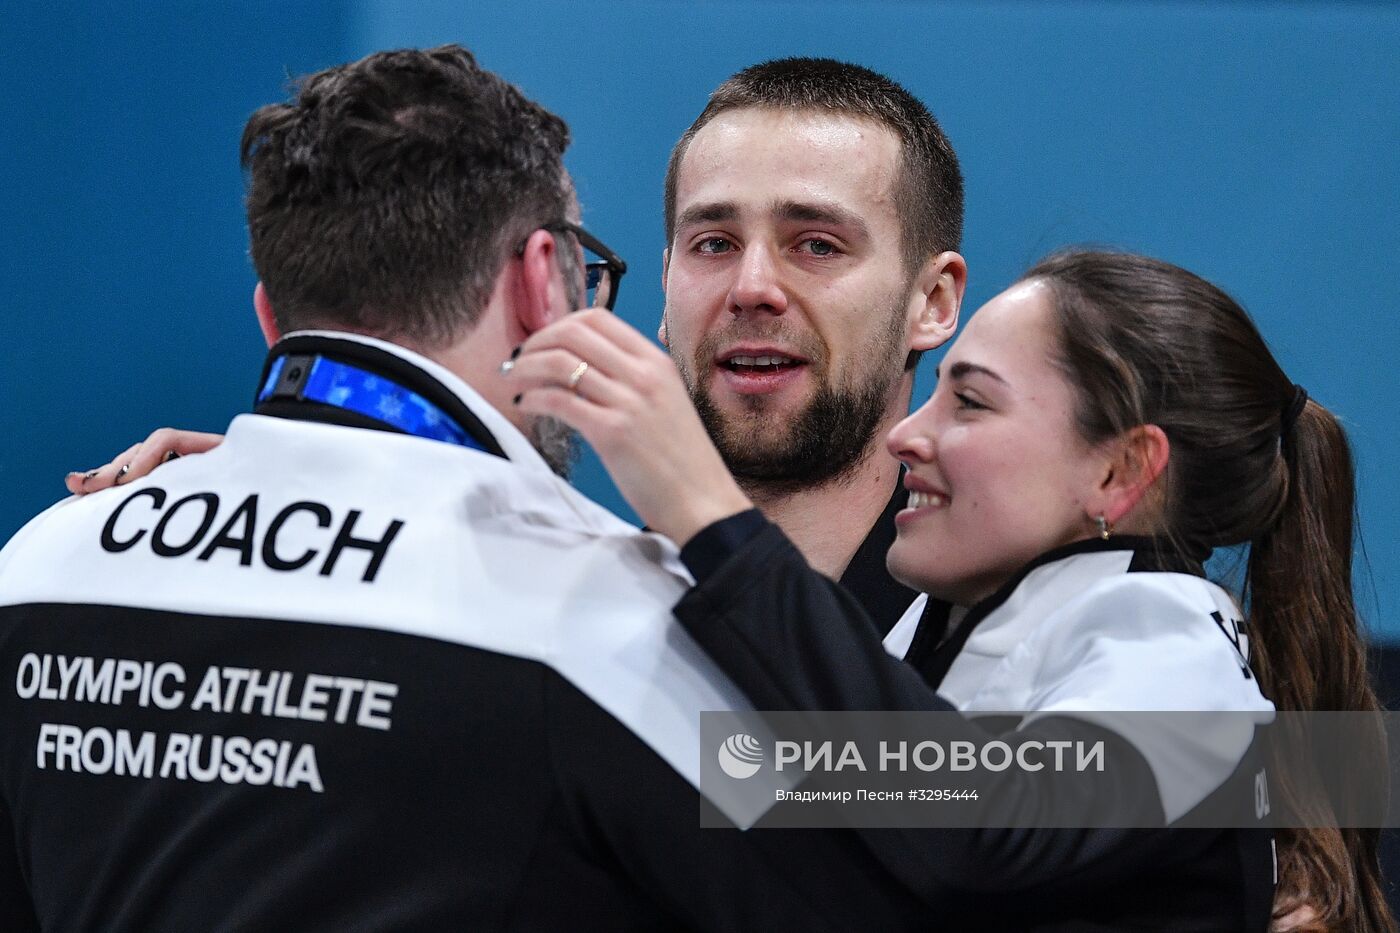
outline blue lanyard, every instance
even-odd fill
[[[320,356],[299,356],[290,354],[276,358],[257,398],[259,404],[275,396],[311,401],[354,412],[386,424],[412,435],[478,450],[485,449],[450,416],[424,397],[381,375]],[[292,369],[286,370],[290,360]]]

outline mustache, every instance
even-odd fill
[[[829,354],[825,343],[811,331],[798,330],[774,320],[762,321],[736,320],[733,324],[705,335],[695,350],[693,362],[697,374],[706,374],[715,368],[717,356],[723,348],[741,342],[768,343],[785,349],[806,359],[811,366],[818,369],[824,368],[828,361]]]

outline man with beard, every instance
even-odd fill
[[[898,84],[866,68],[827,59],[793,58],[753,65],[723,82],[671,152],[664,192],[666,304],[659,330],[724,461],[750,499],[791,538],[813,566],[847,586],[884,634],[918,595],[889,576],[884,558],[895,537],[893,517],[903,503],[899,464],[884,451],[883,437],[909,410],[917,360],[953,336],[966,283],[966,263],[958,253],[963,223],[963,182],[955,151],[927,108]],[[124,467],[135,477],[150,471],[167,450],[206,450],[218,437],[163,429],[90,474],[71,474],[67,484],[73,493],[106,488]],[[908,655],[913,660],[936,645],[944,630],[946,607],[934,603]]]
[[[46,511],[0,553],[0,930],[137,930],[220,929],[826,930],[905,928],[909,901],[849,833],[746,833],[701,828],[699,711],[744,708],[745,700],[669,617],[687,582],[673,549],[592,504],[555,475],[566,458],[559,428],[523,413],[501,360],[528,337],[584,303],[583,245],[601,254],[601,294],[615,296],[621,263],[578,225],[577,204],[562,164],[568,128],[458,47],[377,54],[306,78],[292,102],[260,108],[243,133],[257,317],[271,347],[252,414],[237,417],[217,450]],[[742,823],[763,811],[711,798],[720,812]]]
[[[825,59],[795,58],[768,62],[742,70],[719,87],[671,153],[665,185],[665,309],[660,331],[712,438],[746,495],[794,541],[811,564],[852,591],[884,633],[909,606],[916,594],[889,577],[883,562],[894,537],[893,515],[903,504],[899,465],[884,449],[885,434],[908,412],[916,363],[922,352],[943,344],[955,331],[967,274],[959,249],[963,210],[962,179],[955,153],[932,114],[903,87],[865,68]],[[934,642],[942,631],[942,618],[926,633]]]

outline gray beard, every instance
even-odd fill
[[[565,423],[554,418],[541,416],[531,422],[527,433],[529,441],[554,473],[565,480],[569,479],[580,452],[579,435]],[[581,308],[585,299],[583,284],[583,271],[579,264],[576,249],[566,236],[556,233],[555,240],[560,244],[559,253],[566,297],[573,309]]]
[[[578,433],[563,422],[551,417],[538,417],[529,424],[528,437],[529,441],[554,473],[567,481],[579,454],[580,448]]]

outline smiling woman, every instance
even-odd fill
[[[1127,730],[1122,711],[1234,712],[1236,722],[1263,724],[1275,710],[1374,710],[1350,596],[1352,477],[1347,441],[1333,416],[1286,377],[1245,312],[1219,288],[1176,266],[1125,253],[1072,252],[1049,257],[978,312],[946,357],[939,386],[927,403],[890,432],[888,449],[904,464],[909,497],[888,562],[898,578],[926,592],[889,635],[889,652],[851,595],[812,569],[780,531],[751,509],[704,434],[666,357],[617,319],[588,311],[531,337],[515,368],[529,410],[566,419],[588,437],[632,505],[652,528],[676,540],[698,583],[675,609],[679,620],[761,709],[1018,711],[1021,719],[1008,741],[1101,738],[1132,763],[1122,773],[1149,774],[1155,825],[1200,825],[1200,808],[1247,774],[1287,810],[1301,792],[1287,769],[1241,767],[1260,751],[1254,726],[1227,752],[1191,731]],[[871,833],[866,842],[944,919],[950,906],[978,905],[958,929],[1394,930],[1381,896],[1374,829],[1099,830],[1089,828]],[[1249,543],[1247,591],[1240,600],[1206,578],[1202,566],[1213,547]],[[557,389],[578,358],[606,371],[581,395]],[[1111,774],[1085,796],[1144,794]],[[1022,812],[1049,812],[1052,800],[1023,785]],[[1383,757],[1356,763],[1356,781],[1384,772]]]
[[[1025,564],[1047,550],[1093,535],[1097,514],[1119,526],[1131,498],[1140,497],[1165,464],[1165,446],[1159,429],[1124,438],[1121,444],[1089,444],[1074,427],[1074,391],[1047,348],[1055,346],[1056,329],[1048,286],[1033,279],[1003,293],[978,311],[944,360],[939,385],[930,400],[889,434],[889,450],[906,465],[904,484],[911,492],[910,506],[896,516],[899,535],[888,556],[892,573],[907,583],[938,598],[969,607],[993,593]]]
[[[930,401],[891,432],[890,450],[906,464],[911,506],[898,516],[899,536],[889,555],[892,572],[915,587],[971,610],[951,643],[966,647],[1002,601],[1026,587],[1025,567],[1046,563],[1041,552],[1084,550],[1073,543],[1123,532],[1151,537],[1151,549],[1196,575],[1214,547],[1249,543],[1248,615],[1233,606],[1229,618],[1248,619],[1248,664],[1264,695],[1280,710],[1375,710],[1379,706],[1368,684],[1351,596],[1352,466],[1346,438],[1334,417],[1285,376],[1244,311],[1219,289],[1183,270],[1138,256],[1083,252],[1052,256],[978,312],[945,361],[947,373]],[[1388,929],[1377,875],[1375,830],[1281,830],[1277,917],[1311,914],[1321,929]],[[988,685],[973,686],[973,665],[943,665],[945,693],[978,690],[963,708],[988,702]],[[1165,676],[1172,663],[1125,671],[1131,676]],[[1272,775],[1285,797],[1297,792],[1287,773]]]

